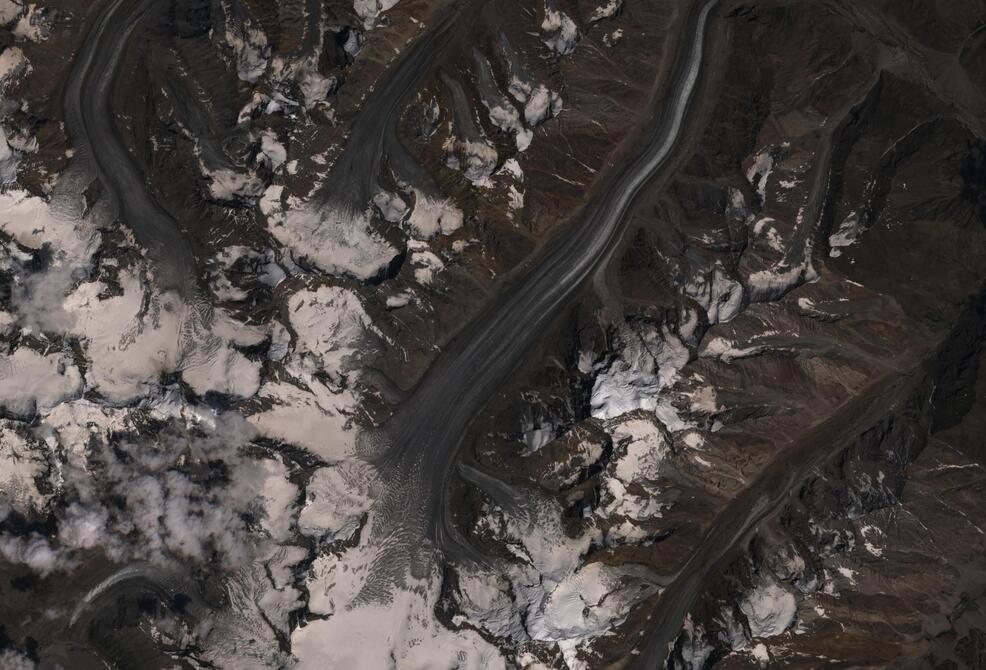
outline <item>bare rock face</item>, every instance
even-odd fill
[[[612,447],[610,437],[596,422],[590,421],[577,425],[560,437],[541,447],[529,457],[530,471],[537,483],[549,490],[556,491],[570,487],[587,476],[592,468],[598,464]]]
[[[502,0],[224,0],[59,0],[0,3],[0,668],[325,668],[350,670],[849,667],[986,668],[986,375],[986,43],[983,1],[547,0],[522,7]]]

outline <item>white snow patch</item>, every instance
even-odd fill
[[[578,28],[572,19],[565,13],[546,6],[544,19],[541,25],[542,34],[542,40],[546,46],[560,55],[566,55],[573,52],[579,38]]]
[[[459,670],[505,670],[505,663],[499,651],[472,630],[449,630],[435,618],[434,609],[440,594],[441,580],[437,575],[411,580],[407,588],[395,590],[386,602],[356,600],[375,561],[371,547],[361,545],[347,549],[341,556],[326,554],[315,559],[307,585],[310,594],[309,609],[327,617],[309,621],[306,626],[296,629],[291,636],[291,648],[299,670],[323,670],[327,668],[344,668],[354,670],[377,670],[384,667],[399,670],[420,670],[435,668],[455,668]],[[361,537],[371,535],[364,531]]]
[[[624,620],[629,608],[625,598],[619,596],[622,585],[620,569],[593,562],[579,569],[561,581],[548,593],[547,597],[527,623],[529,632],[535,640],[571,640],[598,636],[606,633]]]
[[[610,0],[604,5],[598,6],[593,12],[589,19],[589,23],[594,23],[604,19],[610,18],[616,15],[623,6],[623,0]]]
[[[592,416],[602,419],[609,419],[636,409],[656,411],[671,430],[681,429],[681,422],[673,408],[661,403],[660,391],[671,385],[677,379],[679,370],[687,363],[689,355],[687,348],[666,326],[660,332],[655,328],[648,328],[642,332],[626,331],[623,336],[625,344],[618,357],[596,378],[591,396]]]
[[[752,345],[744,347],[740,346],[725,337],[716,336],[704,342],[699,352],[699,356],[703,358],[713,358],[718,359],[726,363],[730,363],[735,360],[749,357],[757,355],[765,351],[765,347],[761,345]]]
[[[450,168],[458,170],[468,179],[476,185],[487,185],[489,178],[494,172],[498,159],[497,153],[492,144],[484,140],[479,141],[449,138],[445,145],[446,157],[446,163]]]
[[[539,84],[535,87],[526,87],[529,89],[522,100],[526,100],[524,111],[525,119],[529,125],[536,126],[548,119],[556,116],[562,111],[562,102],[560,96],[555,92],[550,90],[543,84]]]
[[[399,195],[388,191],[380,191],[373,197],[373,202],[384,219],[392,223],[399,223],[406,216],[408,209],[407,205]]]
[[[856,586],[856,571],[846,567],[838,567],[837,570],[843,577],[849,581],[852,586]]]
[[[71,357],[62,353],[42,354],[22,345],[11,354],[0,355],[0,406],[15,415],[29,417],[38,412],[45,412],[62,402],[82,392],[82,377]]]
[[[356,13],[363,21],[364,27],[368,30],[374,28],[379,21],[380,15],[392,8],[398,3],[398,0],[354,0],[353,6]]]
[[[660,468],[669,448],[663,434],[653,421],[640,418],[629,418],[613,424],[608,428],[615,444],[625,451],[616,461],[613,470],[614,475],[625,483],[638,482],[645,480],[656,480],[660,473]]]
[[[412,235],[420,239],[429,239],[440,233],[444,235],[449,235],[463,226],[463,213],[450,198],[436,198],[418,189],[413,189],[414,197],[414,207],[406,223]]]
[[[20,16],[23,9],[23,5],[13,0],[0,0],[0,24],[5,26],[10,23]]]
[[[21,190],[14,189],[0,193],[0,228],[22,245],[31,249],[39,249],[46,244],[51,246],[55,263],[64,263],[72,269],[87,265],[99,242],[98,235],[85,224],[60,215],[53,211],[46,201]]]
[[[756,272],[750,275],[746,282],[751,302],[774,301],[789,291],[805,283],[810,283],[818,280],[819,276],[812,263],[809,247],[802,251],[804,257],[799,261],[794,262],[782,261],[772,268]]]
[[[750,653],[754,660],[756,660],[762,667],[766,667],[770,661],[770,656],[767,647],[763,643],[759,643],[751,648]]]
[[[296,259],[307,260],[325,272],[338,275],[349,275],[361,280],[371,279],[381,274],[400,253],[371,228],[369,211],[360,212],[344,207],[331,207],[319,208],[309,205],[281,214],[279,203],[275,200],[279,194],[268,190],[266,201],[261,207],[267,210],[268,227],[273,236],[291,251]]]
[[[102,299],[100,295],[106,287],[100,282],[83,283],[65,301],[65,310],[76,319],[71,331],[84,340],[86,353],[89,363],[86,377],[87,385],[112,402],[126,402],[144,395],[157,386],[162,374],[176,370],[179,362],[178,339],[181,304],[175,295],[154,296],[138,277],[128,272],[122,272],[119,278],[123,293]]]
[[[413,294],[409,292],[405,291],[394,295],[387,297],[385,304],[388,309],[398,309],[407,306],[413,300]]]
[[[747,618],[752,638],[769,637],[782,634],[793,624],[797,613],[797,604],[794,595],[776,583],[772,582],[764,582],[740,601],[740,609]]]
[[[276,134],[270,131],[264,131],[261,138],[261,152],[257,157],[257,161],[265,165],[273,172],[277,172],[287,159],[287,152],[285,147],[278,139]]]
[[[0,185],[12,184],[17,179],[17,168],[23,155],[27,153],[35,153],[38,149],[37,138],[24,134],[8,136],[2,127],[0,127]]]
[[[268,44],[266,35],[260,30],[252,26],[246,25],[241,25],[237,22],[227,22],[225,34],[226,40],[235,53],[238,78],[251,84],[256,82],[263,74],[270,62],[271,48]]]
[[[12,83],[14,79],[31,71],[31,65],[19,47],[9,47],[0,52],[0,92],[4,92],[7,87]]]
[[[271,406],[246,418],[262,435],[294,444],[306,449],[329,463],[336,463],[350,456],[355,444],[355,437],[350,416],[356,411],[357,399],[353,391],[345,389],[331,391],[313,379],[307,378],[307,390],[288,382],[268,382],[263,385],[257,395]]]
[[[371,492],[372,478],[369,468],[356,461],[351,461],[317,470],[306,488],[306,503],[298,518],[298,528],[303,533],[329,542],[349,540],[355,533],[372,506]]]
[[[430,251],[426,243],[418,240],[409,240],[408,247],[410,253],[409,263],[413,270],[416,281],[421,284],[426,285],[433,283],[436,274],[443,270],[445,266],[441,259],[436,255]]]
[[[48,465],[43,450],[19,433],[14,422],[0,419],[0,519],[5,515],[1,508],[6,504],[23,513],[40,510],[50,497],[39,491],[36,482],[44,478]]]
[[[510,596],[511,584],[506,575],[485,573],[468,569],[457,570],[458,588],[455,594],[459,609],[464,613],[459,617],[497,637],[519,640],[523,640],[529,637],[524,626],[522,611]]]
[[[611,47],[618,43],[622,38],[624,33],[624,29],[616,29],[610,33],[604,34],[603,39],[604,46]]]
[[[708,660],[715,650],[712,646],[706,642],[704,627],[700,624],[694,624],[690,612],[686,617],[682,630],[681,643],[681,656],[686,670],[698,670],[706,667]]]
[[[297,337],[295,351],[305,359],[311,360],[310,371],[322,370],[335,380],[355,366],[358,354],[367,340],[368,335],[377,332],[356,293],[350,290],[333,286],[320,286],[316,291],[303,290],[292,295],[288,302],[290,324]]]
[[[47,39],[50,33],[51,27],[48,12],[43,6],[32,3],[26,6],[26,11],[19,19],[11,32],[16,37],[38,43]],[[6,14],[10,11],[0,10],[1,14]]]
[[[744,293],[742,285],[727,275],[724,269],[717,264],[710,273],[697,275],[684,286],[684,293],[696,301],[706,312],[710,324],[723,323],[730,321],[742,310]]]
[[[884,552],[882,548],[876,545],[870,538],[881,539],[884,535],[883,531],[875,525],[865,525],[859,530],[864,540],[864,547],[870,554],[876,557],[882,557]]]
[[[841,223],[838,230],[829,237],[830,257],[834,258],[840,256],[842,252],[842,248],[851,246],[857,242],[862,232],[859,219],[857,212],[853,211]]]
[[[257,198],[263,195],[265,190],[264,184],[255,174],[240,172],[227,168],[209,169],[200,160],[200,168],[204,176],[209,180],[208,189],[210,197],[220,202],[237,202]]]
[[[752,232],[755,237],[764,237],[769,247],[778,252],[782,253],[786,250],[783,241],[775,226],[769,225],[777,221],[770,217],[764,217],[757,220],[753,225]]]
[[[747,171],[746,176],[751,185],[755,187],[759,195],[762,203],[766,201],[766,190],[769,177],[774,167],[774,160],[770,147],[766,147],[759,152],[754,158],[753,163]]]
[[[667,504],[658,500],[659,489],[655,484],[660,475],[662,465],[669,448],[664,435],[653,420],[630,415],[606,426],[614,442],[614,460],[608,465],[601,483],[601,496],[594,512],[594,516],[611,522],[605,536],[605,545],[610,546],[645,542],[650,534],[638,523],[660,517]]]
[[[704,438],[701,433],[694,431],[690,431],[684,436],[683,440],[684,444],[691,449],[700,449],[704,444]]]
[[[260,363],[251,360],[227,344],[218,342],[205,355],[192,357],[183,365],[182,378],[197,394],[203,395],[208,392],[216,392],[246,398],[255,395],[260,385]]]
[[[321,286],[314,290],[306,289],[293,294],[288,301],[288,314],[295,337],[293,355],[284,354],[287,375],[275,382],[266,382],[257,394],[265,402],[262,409],[247,418],[261,434],[306,448],[330,464],[347,459],[356,443],[352,418],[358,404],[358,396],[354,386],[360,354],[372,344],[371,337],[379,335],[365,311],[357,294],[348,289],[331,286]]]
[[[37,666],[29,657],[14,649],[6,649],[0,653],[0,667],[10,670],[36,670]]]
[[[289,470],[280,460],[264,459],[259,462],[260,477],[262,484],[258,493],[265,513],[261,525],[271,539],[278,543],[284,543],[290,541],[292,520],[295,515],[295,500],[299,490],[288,478]]]

